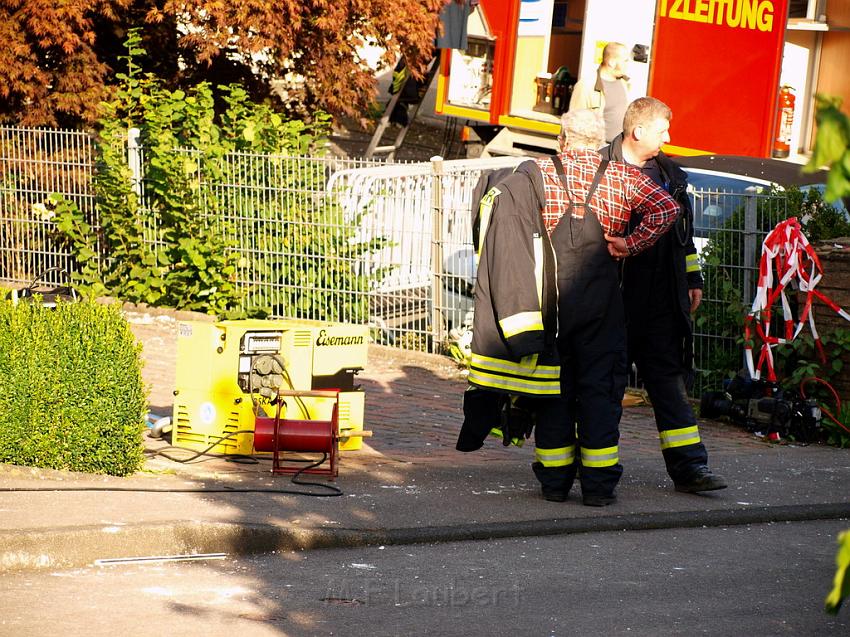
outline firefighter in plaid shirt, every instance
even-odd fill
[[[663,189],[639,171],[623,163],[603,161],[597,150],[604,144],[605,124],[599,111],[581,110],[563,114],[559,155],[536,161],[543,175],[545,193],[544,222],[557,262],[558,312],[557,344],[561,368],[561,396],[535,399],[535,459],[532,466],[546,500],[565,501],[576,476],[580,481],[583,503],[590,506],[603,506],[616,502],[615,489],[623,470],[618,457],[619,423],[627,377],[625,322],[618,276],[618,261],[652,246],[675,220],[679,206]],[[633,211],[643,219],[628,236],[624,236]]]

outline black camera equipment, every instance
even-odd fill
[[[700,416],[704,418],[727,417],[732,422],[745,428],[750,432],[763,434],[772,439],[779,437],[789,437],[800,442],[813,442],[821,431],[821,410],[816,400],[803,398],[797,391],[782,390],[777,383],[752,378],[743,371],[725,383],[725,391],[706,392],[702,395],[700,405]]]
[[[71,302],[77,300],[77,294],[70,284],[71,279],[67,271],[58,267],[51,267],[41,273],[26,287],[12,290],[12,298],[15,303],[18,299],[30,301],[35,297],[39,297],[43,306],[52,308],[56,306],[57,301]],[[52,272],[62,276],[68,282],[65,284],[53,284],[44,282]]]

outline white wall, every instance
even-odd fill
[[[650,62],[652,54],[651,48],[656,4],[655,0],[587,0],[579,74],[579,78],[594,74],[599,62],[597,55],[602,51],[598,44],[613,41],[623,42],[630,50],[636,44],[643,44],[650,48]],[[627,72],[631,79],[633,97],[645,96],[648,83],[649,63],[639,63],[632,61]]]

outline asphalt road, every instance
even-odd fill
[[[306,551],[236,559],[228,557],[187,562],[128,563],[64,571],[5,575],[0,593],[0,635],[168,635],[216,637],[297,636],[526,635],[530,636],[597,635],[827,636],[849,634],[850,609],[844,608],[836,618],[823,613],[823,601],[833,581],[837,533],[850,527],[848,520],[712,528],[596,533],[496,541]]]

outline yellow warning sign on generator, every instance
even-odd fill
[[[366,326],[291,320],[235,320],[216,322],[185,321],[178,324],[176,383],[172,422],[172,444],[201,451],[209,449],[212,453],[249,455],[254,453],[254,421],[257,416],[274,417],[278,406],[273,402],[279,390],[309,391],[314,390],[337,390],[339,394],[339,447],[341,451],[361,449],[363,438],[351,434],[362,431],[364,420],[364,392],[355,383],[355,375],[366,366],[369,332]],[[326,397],[297,397],[286,399],[286,417],[307,420],[328,420],[337,401]]]

